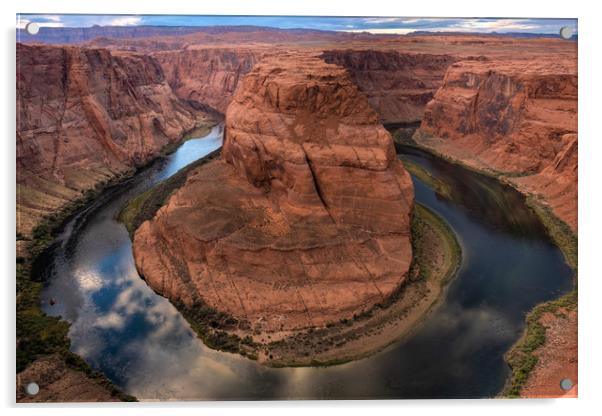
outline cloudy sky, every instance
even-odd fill
[[[511,18],[426,18],[392,17],[312,17],[276,16],[187,16],[165,15],[44,15],[22,14],[17,16],[17,26],[21,28],[31,21],[47,27],[87,27],[95,25],[132,26],[141,25],[198,26],[229,25],[252,25],[285,28],[302,28],[343,31],[368,31],[374,33],[394,33],[403,34],[418,30],[468,32],[492,32],[558,33],[561,27],[570,26],[577,33],[577,19],[539,19],[527,18],[523,19]]]

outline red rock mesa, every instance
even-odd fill
[[[281,53],[264,59],[244,78],[227,110],[225,142],[222,159],[205,164],[189,174],[187,181],[150,220],[141,225],[134,236],[134,252],[137,266],[152,287],[172,300],[191,306],[201,302],[249,323],[252,329],[268,330],[296,329],[322,325],[366,310],[389,297],[406,279],[412,256],[410,240],[410,218],[413,206],[413,188],[410,176],[397,159],[390,134],[378,123],[377,115],[343,69],[308,54]]]

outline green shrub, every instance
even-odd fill
[[[527,381],[530,374],[538,361],[537,356],[533,353],[546,342],[546,329],[539,321],[542,315],[547,312],[554,313],[562,307],[573,311],[577,306],[577,290],[574,290],[558,299],[538,305],[527,315],[526,322],[526,328],[522,338],[517,343],[507,354],[505,358],[512,370],[511,378],[504,390],[503,395],[510,398],[519,397],[522,389]]]

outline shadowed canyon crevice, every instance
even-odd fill
[[[159,62],[163,69],[168,83],[179,98],[207,104],[221,112],[225,113],[227,107],[241,78],[249,72],[265,51],[249,48],[216,48],[190,47],[181,51],[169,51],[153,53],[153,57]]]
[[[322,58],[327,62],[336,64],[349,70],[354,81],[367,97],[369,102],[379,115],[381,123],[412,123],[422,120],[425,107],[442,83],[444,75],[449,65],[457,59],[448,55],[406,54],[393,51],[365,50],[329,50],[322,53]]]

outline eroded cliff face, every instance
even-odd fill
[[[134,254],[138,269],[152,287],[172,300],[197,309],[203,304],[234,317],[238,331],[284,331],[324,325],[366,310],[388,298],[406,280],[412,256],[410,240],[410,218],[413,206],[413,186],[410,176],[396,156],[391,137],[379,123],[377,115],[343,69],[308,54],[281,53],[264,59],[244,78],[227,110],[225,142],[221,159],[199,167],[189,175],[186,184],[174,193],[153,219],[142,224],[134,235]]]
[[[392,51],[369,50],[328,50],[321,53],[321,58],[328,63],[333,63],[349,70],[354,82],[366,96],[373,109],[377,112],[382,123],[412,123],[421,121],[426,106],[442,83],[445,71],[456,59],[447,55],[419,54],[409,54]],[[181,50],[158,52],[152,54],[160,63],[172,88],[179,98],[207,104],[224,114],[239,82],[270,49],[263,46],[241,46],[237,48],[207,47],[193,45]]]
[[[182,102],[172,92],[157,61],[148,56],[111,52],[101,49],[87,49],[75,47],[31,46],[17,44],[17,230],[26,236],[46,213],[55,212],[69,202],[82,196],[83,192],[153,158],[166,145],[180,140],[183,133],[208,120],[207,116]]]
[[[538,195],[550,206],[556,215],[576,230],[577,216],[577,74],[574,60],[548,62],[544,61],[518,61],[464,61],[452,65],[447,73],[443,84],[427,107],[421,126],[415,137],[418,142],[477,168],[491,171],[502,175],[524,192]]]
[[[327,50],[321,55],[326,62],[337,64],[349,70],[353,80],[367,97],[370,104],[379,115],[381,122],[386,123],[410,123],[422,120],[424,109],[442,83],[446,69],[457,59],[448,55],[418,54],[403,53],[395,51],[363,50]]]
[[[251,69],[264,53],[262,49],[238,48],[212,48],[190,47],[183,50],[154,53],[154,56],[161,65],[165,73],[168,82],[177,96],[182,99],[191,100],[209,105],[220,112],[225,113],[227,107],[241,78]]]

